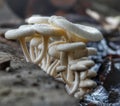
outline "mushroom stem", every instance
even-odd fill
[[[30,52],[31,60],[34,61],[35,59],[34,47],[32,46],[30,46]]]
[[[47,74],[50,74],[52,69],[58,62],[58,60],[55,60],[49,67],[47,71]]]
[[[45,70],[47,70],[50,64],[50,57],[47,53],[47,59],[46,63]]]
[[[40,63],[45,56],[48,48],[48,43],[49,37],[42,37],[43,41],[43,47],[40,54],[39,55],[33,62],[33,63],[38,64]]]
[[[19,41],[23,52],[27,62],[32,62],[30,56],[26,45],[25,38],[20,38]]]
[[[41,69],[42,67],[45,71],[46,60],[46,58],[45,56],[42,60],[41,65]]]
[[[69,82],[66,78],[64,72],[61,72],[61,76],[64,82],[69,86],[70,86],[72,85],[73,84]]]
[[[60,64],[64,66],[67,66],[68,63],[68,56],[67,56],[67,53],[63,52],[60,53]],[[67,77],[67,71],[62,72],[62,74],[64,74],[64,76],[65,76],[64,79],[66,79],[67,80],[67,78],[65,78],[65,77]],[[66,76],[65,75],[66,75]],[[66,82],[67,82],[67,81]]]
[[[66,85],[66,89],[70,95],[74,94],[77,89],[79,86],[80,80],[79,76],[79,72],[75,72],[75,81],[74,81],[72,86],[73,86],[71,90],[68,85]]]
[[[38,47],[35,47],[35,52],[36,58],[38,56],[39,52],[39,51]]]
[[[61,62],[58,61],[54,66],[50,72],[50,75],[54,77],[55,77],[56,73],[54,72],[56,72],[56,68],[59,64]]]
[[[68,65],[67,76],[67,80],[71,82],[73,82],[74,78],[73,74],[74,72],[70,70],[69,65]],[[73,53],[69,53],[68,58],[68,64],[69,64],[72,59],[73,61]]]

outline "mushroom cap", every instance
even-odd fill
[[[56,69],[57,72],[62,72],[66,70],[68,68],[65,66],[60,66],[56,67]]]
[[[88,51],[88,55],[96,55],[97,53],[97,49],[92,47],[88,47],[87,49]]]
[[[49,17],[42,16],[38,15],[34,15],[26,19],[26,22],[29,24],[39,24],[43,23],[48,24],[48,21]]]
[[[84,35],[82,37],[89,40],[90,41],[99,41],[103,39],[103,36],[101,32],[96,28],[88,26],[78,24],[74,24],[80,29],[81,29],[81,35]],[[80,31],[80,30],[79,29],[79,31]]]
[[[60,59],[60,53],[57,49],[57,45],[55,45],[50,47],[49,46],[48,53],[49,55],[57,59]]]
[[[70,22],[64,18],[58,17],[57,19],[57,15],[55,19],[55,15],[52,19],[52,16],[49,20],[49,21],[51,24],[64,29],[65,30],[71,33],[73,33],[74,36],[75,34],[75,38],[80,38],[78,37],[89,40],[90,41],[98,41],[103,39],[103,37],[101,33],[100,34],[100,30],[99,32],[96,28],[91,27],[78,24],[74,24],[71,22]]]
[[[57,46],[57,50],[60,51],[68,52],[71,51],[79,49],[83,49],[87,46],[82,42],[78,42],[74,43],[70,43],[60,44]]]
[[[90,60],[89,59],[88,57],[81,57],[83,58],[71,60],[69,63],[69,65],[76,64],[80,61],[86,60]]]
[[[67,32],[67,35],[70,41],[73,42],[82,42],[87,43],[88,41],[88,40],[79,36],[80,37],[76,37],[76,35],[70,32]]]
[[[97,72],[92,70],[88,70],[87,75],[88,78],[96,77],[97,73]]]
[[[88,47],[84,49],[77,49],[76,52],[75,50],[73,55],[74,59],[78,59],[79,58],[88,56],[92,55],[96,55],[97,54],[97,50],[96,49],[91,47]]]
[[[90,79],[86,79],[81,81],[80,82],[79,87],[86,88],[92,87],[93,88],[97,85],[96,82]]]
[[[33,28],[29,26],[27,27],[28,26],[25,27],[24,25],[24,28],[20,28],[7,31],[5,34],[5,38],[10,39],[17,39],[23,37],[35,35],[35,32]]]
[[[51,25],[45,24],[35,24],[33,27],[35,31],[41,35],[46,36],[54,36],[56,37],[59,36],[57,37],[61,36],[65,36],[66,34],[66,32],[60,28],[57,28]]]
[[[57,45],[67,43],[64,41],[57,41],[55,42],[50,45],[49,45],[48,49],[49,47],[48,52],[48,54],[53,57],[57,59],[60,59],[60,53],[57,49]]]
[[[40,37],[36,37],[32,38],[32,40],[30,41],[30,45],[33,46],[38,46],[41,42],[41,41]]]
[[[87,69],[87,67],[83,65],[74,64],[70,66],[70,70],[73,71],[81,71],[79,72],[83,71],[86,71]]]
[[[89,68],[95,65],[94,61],[90,60],[81,60],[80,62],[79,60],[77,64],[80,65],[84,65]]]
[[[85,72],[81,72],[80,75],[80,80],[82,80],[86,79],[87,75],[87,71],[83,71]]]
[[[30,28],[31,26],[31,29],[33,25],[21,25],[21,27],[20,25],[18,29],[23,29],[29,27]]]

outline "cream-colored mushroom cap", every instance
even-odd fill
[[[25,27],[23,28],[15,29],[7,31],[5,34],[5,38],[10,39],[15,39],[28,36],[34,35],[35,33],[34,29],[31,27]]]
[[[95,28],[90,27],[78,24],[73,24],[75,23],[70,22],[64,18],[57,18],[57,15],[55,19],[55,15],[52,19],[52,16],[49,20],[49,21],[51,24],[56,26],[62,28],[67,31],[74,34],[75,36],[75,38],[80,38],[78,37],[91,41],[98,41],[103,39],[103,37],[101,33]]]
[[[87,75],[88,78],[91,78],[96,76],[97,74],[97,72],[92,70],[88,70]]]
[[[74,64],[70,66],[70,70],[75,71],[86,71],[87,69],[87,67],[83,65]]]
[[[81,29],[81,35],[84,35],[82,37],[91,41],[99,41],[103,39],[103,36],[101,32],[97,29],[93,27],[82,25],[78,24],[74,24],[80,29]]]
[[[88,47],[87,49],[88,53],[88,57],[90,55],[96,55],[97,53],[97,49],[92,47]]]
[[[70,43],[60,44],[57,46],[57,50],[67,52],[79,49],[83,49],[87,46],[83,43],[81,42],[77,42],[75,43]]]
[[[80,65],[84,65],[89,68],[95,65],[94,61],[90,60],[83,60],[81,61],[80,61],[76,64]]]
[[[40,37],[34,37],[36,38],[32,38],[31,42],[30,40],[30,45],[33,46],[38,46],[41,42],[41,41]]]
[[[19,29],[23,29],[27,27],[31,28],[30,27],[32,28],[33,25],[25,25],[27,24],[19,26],[18,30]]]
[[[79,85],[79,87],[84,87],[82,88],[86,87],[85,88],[93,87],[93,88],[97,85],[96,82],[90,79],[86,79],[82,81],[81,81]]]
[[[48,24],[48,21],[49,17],[42,16],[38,15],[34,15],[26,19],[26,22],[29,24],[39,24],[44,23]]]
[[[57,28],[51,25],[45,24],[35,24],[33,27],[36,32],[44,36],[56,36],[54,37],[59,36],[57,37],[62,36],[66,36],[66,35],[65,31],[60,28]]]
[[[48,49],[48,54],[53,57],[57,59],[60,59],[60,53],[57,49],[57,45],[55,45],[51,47]]]

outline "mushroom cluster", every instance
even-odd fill
[[[23,25],[21,26],[17,29],[10,30],[5,33],[5,37],[8,39],[17,39],[19,40],[25,57],[27,61],[27,62],[31,62],[35,64],[37,64],[48,74],[52,76],[56,79],[63,82],[65,85],[66,90],[70,95],[74,95],[74,97],[82,99],[84,95],[88,93],[97,85],[96,82],[91,79],[91,78],[95,77],[97,73],[96,72],[95,70],[91,70],[91,67],[95,65],[94,61],[90,60],[89,57],[91,55],[95,55],[98,51],[94,48],[90,47],[86,47],[86,43],[90,41],[98,41],[102,39],[103,37],[101,33],[95,28],[90,27],[78,24],[75,24],[69,21],[63,17],[59,16],[43,17],[44,16],[35,15],[25,20],[29,24],[27,25]]]

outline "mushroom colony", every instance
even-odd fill
[[[74,97],[81,99],[88,93],[97,85],[95,81],[91,79],[97,75],[96,71],[91,69],[91,67],[95,65],[94,61],[93,61],[88,57],[97,53],[97,49],[90,47],[86,47],[86,43],[92,41],[98,41],[102,40],[103,37],[101,33],[95,28],[83,25],[77,24],[70,22],[66,19],[64,17],[58,16],[45,17],[37,15],[34,15],[27,19],[26,18],[27,25],[23,25],[16,29],[10,30],[5,33],[5,37],[8,39],[15,39],[19,40],[21,46],[25,57],[27,62],[31,62],[40,66],[46,73],[65,84],[66,91],[71,95],[74,95]]]

